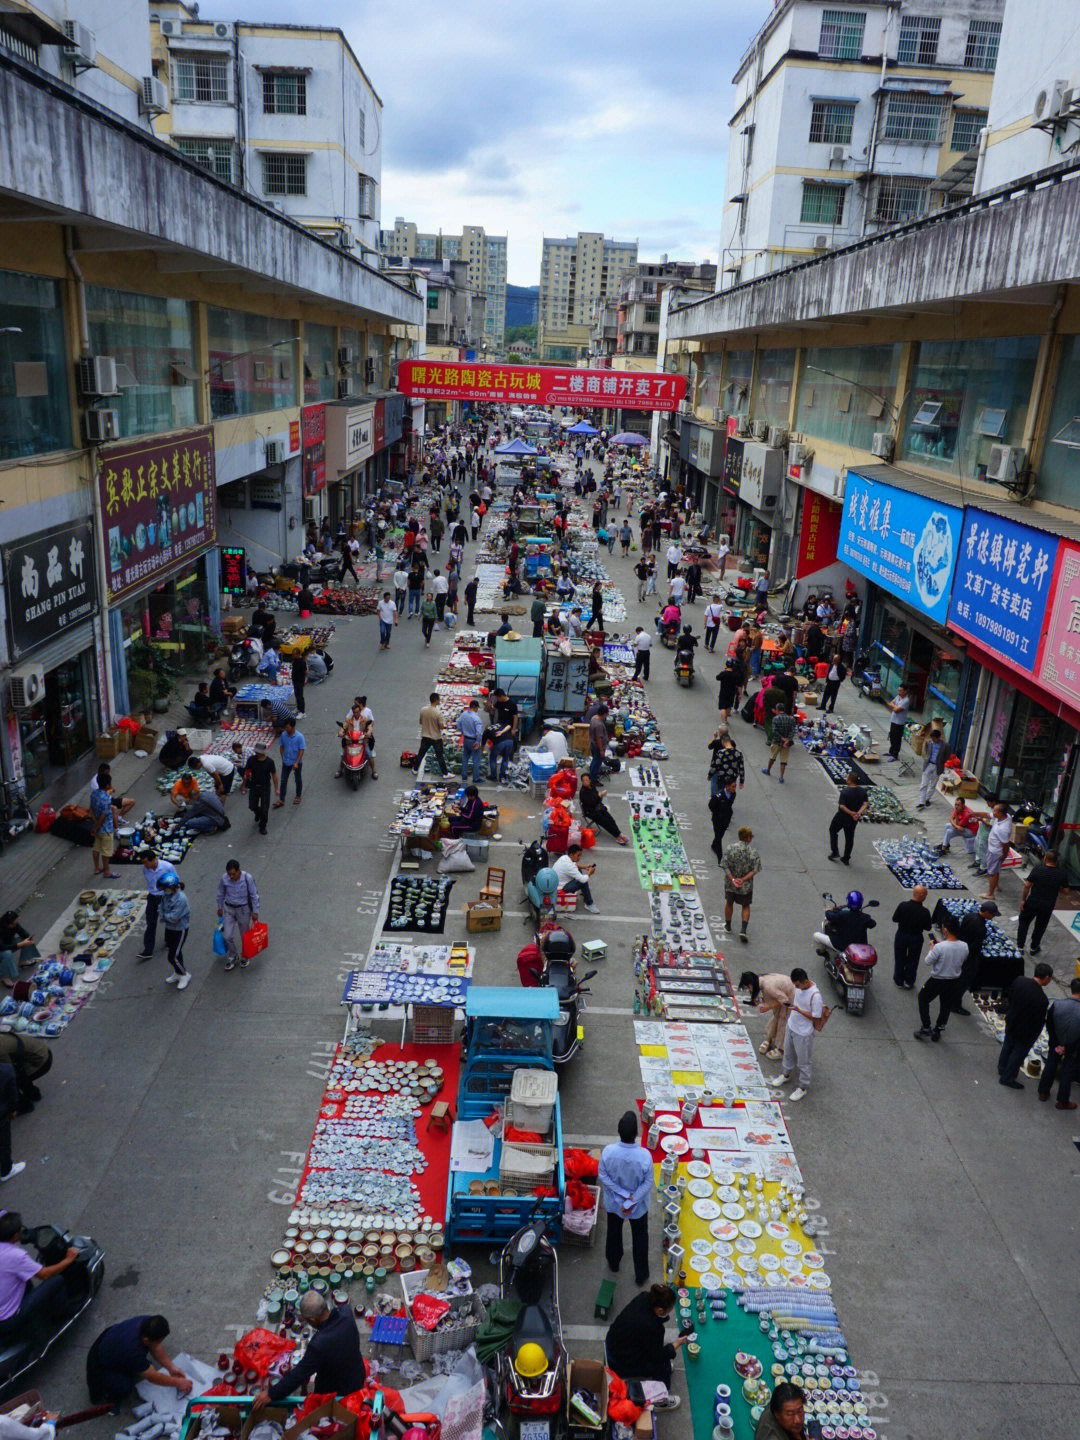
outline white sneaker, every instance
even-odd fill
[[[768,1082],[773,1088],[778,1088],[788,1083],[791,1077],[789,1074],[782,1073],[775,1077]]]
[[[190,982],[191,978],[190,974],[186,973],[178,979],[177,986],[178,990],[182,990],[186,989]]]
[[[25,1170],[26,1166],[26,1162],[14,1162],[11,1166],[10,1170],[5,1174],[0,1176],[0,1183],[8,1181],[14,1178]]]
[[[175,972],[165,977],[165,984],[177,984],[180,978]]]
[[[598,914],[599,910],[596,904],[588,904],[584,906],[585,911],[592,914]]]
[[[789,1096],[789,1102],[795,1102],[800,1100],[806,1096],[808,1092],[804,1087],[798,1086]]]

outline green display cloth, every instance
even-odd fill
[[[643,819],[632,823],[631,834],[641,887],[651,891],[653,872],[666,871],[673,875],[690,871],[689,861],[684,848],[677,823],[673,820]]]
[[[727,1291],[727,1319],[723,1322],[710,1317],[697,1331],[702,1353],[696,1361],[686,1358],[685,1348],[680,1352],[685,1364],[694,1440],[710,1440],[714,1426],[715,1388],[720,1383],[728,1384],[732,1392],[731,1405],[735,1428],[735,1440],[753,1440],[754,1424],[751,1418],[751,1408],[742,1395],[742,1380],[735,1372],[733,1362],[736,1352],[740,1350],[756,1355],[764,1367],[764,1377],[768,1380],[774,1358],[769,1340],[760,1330],[757,1317],[747,1314],[739,1308],[735,1294]]]

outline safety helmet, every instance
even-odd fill
[[[527,1379],[534,1378],[544,1373],[548,1368],[546,1355],[540,1345],[532,1342],[528,1342],[520,1346],[514,1360],[514,1367],[518,1374]]]
[[[683,626],[684,633],[689,634],[692,632],[692,623],[688,623]]]
[[[853,910],[859,910],[863,907],[864,899],[862,892],[857,890],[853,890],[848,893],[846,900],[847,907]]]
[[[167,871],[158,879],[158,888],[178,889],[180,885],[180,881],[178,875],[173,871]]]

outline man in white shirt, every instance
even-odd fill
[[[398,623],[398,608],[392,599],[389,591],[386,591],[377,605],[377,613],[379,621],[380,641],[380,649],[388,651],[392,627]]]
[[[580,865],[582,850],[581,845],[571,845],[566,853],[559,856],[552,867],[558,878],[559,888],[568,894],[580,891],[583,897],[585,910],[594,914],[599,912],[593,900],[589,879],[595,870],[595,864]]]
[[[667,575],[669,579],[676,574],[678,567],[682,560],[683,553],[681,548],[678,544],[673,542],[668,548],[666,553],[667,567]]]
[[[537,748],[544,750],[552,756],[557,766],[560,761],[569,757],[569,749],[566,737],[552,722],[545,722],[543,737]]]
[[[650,673],[650,654],[652,643],[652,637],[643,627],[637,626],[633,643],[635,653],[635,663],[634,678],[648,681]]]
[[[394,593],[394,598],[399,614],[405,608],[408,580],[408,571],[399,564],[393,575]]]
[[[213,778],[215,792],[221,797],[231,790],[235,775],[235,767],[232,761],[222,756],[205,753],[194,758],[192,763],[200,767]]]
[[[986,900],[993,899],[998,888],[1001,866],[1009,848],[1013,833],[1013,825],[1007,806],[999,802],[993,808],[993,820],[989,821],[984,817],[980,822],[990,826],[986,856],[986,873],[988,877],[988,891],[979,898]]]
[[[680,574],[676,573],[670,580],[669,589],[669,600],[677,605],[681,607],[686,591],[686,582],[684,577]]]
[[[704,648],[711,652],[715,650],[720,627],[724,620],[725,610],[716,594],[705,608],[703,620],[704,626]]]
[[[726,534],[722,534],[719,539],[717,556],[720,567],[720,576],[722,580],[725,577],[726,567],[730,553],[730,543]]]
[[[446,602],[449,589],[449,583],[447,578],[440,570],[436,570],[433,578],[432,585],[436,606],[437,620],[441,625],[444,621]]]
[[[780,1088],[789,1081],[794,1071],[798,1069],[798,1086],[788,1097],[793,1103],[804,1098],[810,1086],[812,1070],[812,1051],[815,1034],[823,1028],[832,1013],[830,1007],[824,1005],[820,991],[802,968],[797,967],[789,973],[795,987],[794,998],[789,1007],[783,1054],[783,1072],[769,1083],[775,1088]]]

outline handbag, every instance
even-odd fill
[[[242,950],[243,958],[250,959],[268,947],[269,938],[268,927],[264,922],[257,922],[242,934]]]

